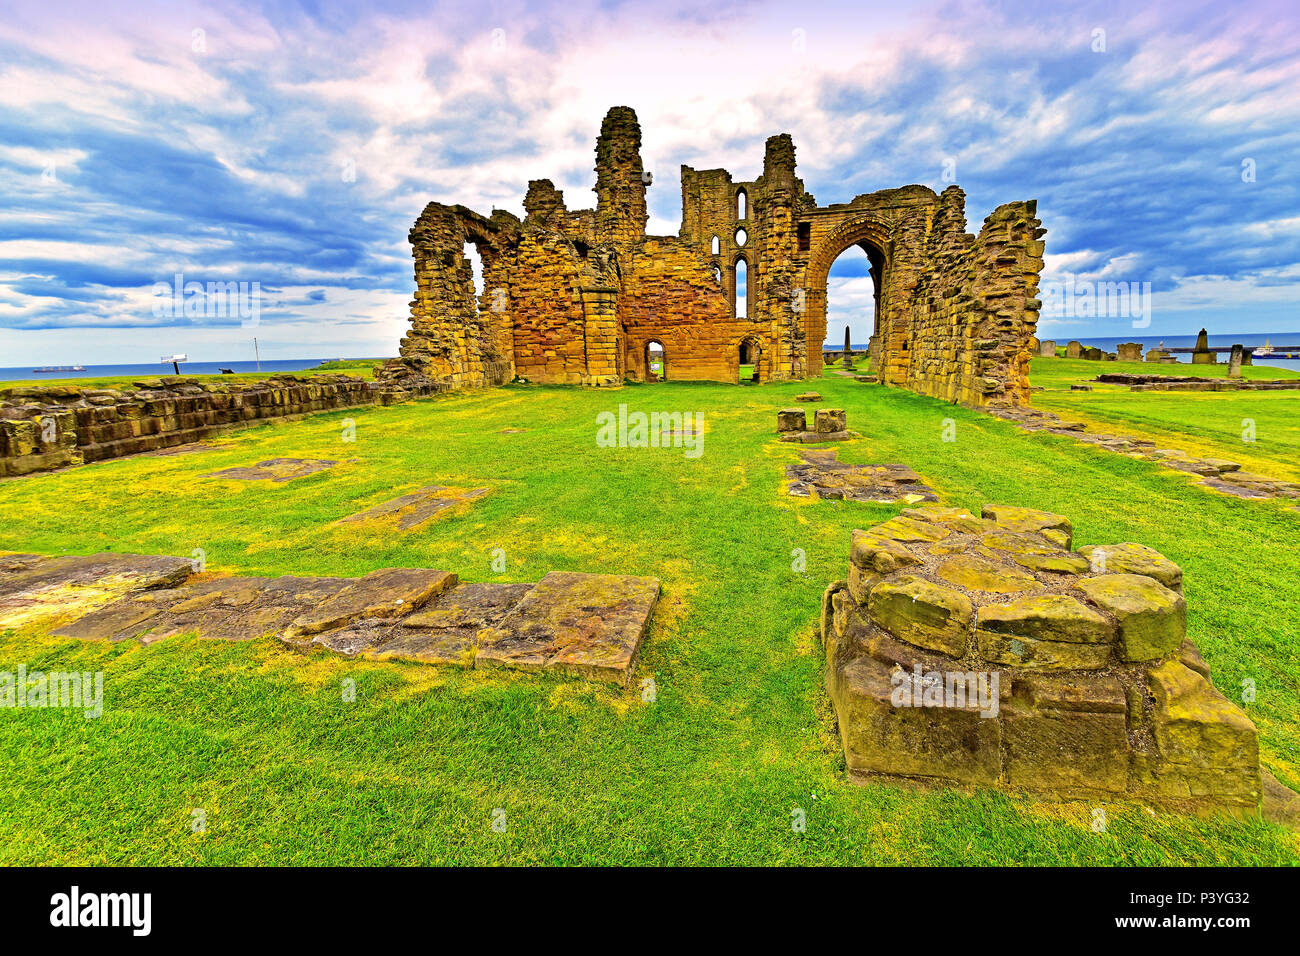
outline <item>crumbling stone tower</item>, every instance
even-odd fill
[[[570,211],[550,180],[535,180],[528,185],[524,220],[497,209],[488,218],[463,207],[430,202],[411,231],[417,289],[401,359],[390,375],[414,368],[451,388],[501,384],[516,375],[537,382],[600,385],[650,379],[650,350],[662,351],[666,379],[736,381],[742,356],[762,381],[819,377],[826,326],[826,277],[835,258],[852,244],[862,247],[870,259],[877,300],[870,355],[883,383],[974,405],[1020,404],[1028,398],[1028,362],[1040,304],[1037,293],[1044,235],[1033,200],[999,206],[976,236],[965,232],[964,193],[952,185],[940,195],[919,184],[859,196],[848,203],[820,207],[796,176],[795,147],[788,133],[768,138],[760,177],[736,182],[727,170],[681,168],[682,223],[677,236],[647,236],[646,187],[637,117],[629,107],[613,107],[604,118],[596,147],[596,209]],[[465,244],[473,242],[483,263],[484,291],[475,298]]]
[[[616,246],[627,246],[644,239],[648,217],[646,202],[646,183],[640,151],[641,133],[635,112],[627,107],[614,107],[606,114],[596,146],[596,187],[597,201],[596,220],[598,241]]]

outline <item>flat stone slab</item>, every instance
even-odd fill
[[[186,580],[192,572],[192,563],[187,559],[162,556],[102,553],[88,556],[58,556],[16,555],[0,556],[0,629],[23,626],[42,626],[73,613],[83,614],[132,592],[172,587]]]
[[[454,488],[436,485],[431,485],[345,518],[342,522],[394,522],[399,530],[409,530],[450,512],[454,509],[467,507],[490,492],[489,488]]]
[[[477,655],[480,635],[487,629],[496,627],[534,587],[530,584],[465,583],[442,592],[420,610],[394,621],[363,619],[347,627],[315,636],[310,642],[341,654],[379,659],[395,659],[472,668]]]
[[[483,635],[475,666],[501,665],[526,669],[551,669],[623,683],[634,665],[649,618],[660,594],[658,579],[602,574],[552,572],[533,588],[491,633]]]
[[[836,450],[802,450],[803,463],[786,466],[786,476],[789,481],[787,492],[791,496],[888,503],[901,502],[913,503],[938,501],[938,497],[915,471],[902,464],[858,465],[838,462]]]
[[[128,596],[89,614],[53,632],[57,636],[110,641],[136,640],[148,645],[168,637],[190,633],[205,638],[237,641],[253,639],[281,631],[354,583],[356,579],[283,576],[278,578],[244,577],[215,578],[175,588]]]
[[[322,648],[342,655],[464,666],[500,666],[533,670],[547,669],[626,685],[660,591],[658,579],[555,571],[538,583],[460,583],[454,573],[428,569],[387,568],[359,577],[191,577],[194,568],[188,559],[115,554],[55,557],[0,554],[0,630],[12,627],[55,627],[54,636],[91,640],[155,642],[177,634],[236,641],[275,635],[288,646],[304,651]]]
[[[257,463],[252,466],[233,467],[210,473],[204,476],[229,480],[286,482],[330,468],[339,462],[332,460],[311,460],[287,458],[276,458]]]

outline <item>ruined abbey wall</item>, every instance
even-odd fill
[[[963,191],[952,185],[940,195],[919,184],[859,196],[848,203],[820,207],[795,174],[795,146],[787,133],[768,138],[760,177],[736,182],[726,170],[681,168],[682,223],[677,237],[646,236],[646,188],[651,185],[640,158],[640,128],[633,110],[616,106],[606,115],[596,147],[596,209],[570,211],[550,180],[533,180],[524,199],[525,219],[497,209],[488,218],[463,207],[430,202],[411,231],[417,289],[399,366],[451,387],[492,386],[518,377],[541,383],[608,385],[649,378],[647,346],[662,347],[666,379],[736,382],[742,355],[755,363],[760,381],[819,377],[826,326],[827,272],[840,253],[854,244],[864,249],[872,264],[876,303],[870,353],[883,383],[971,405],[1016,405],[1027,400],[1029,347],[1037,321],[1043,231],[1032,200],[998,206],[977,235],[967,234]],[[476,247],[483,264],[483,292],[475,294],[465,245]]]

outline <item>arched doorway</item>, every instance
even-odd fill
[[[763,349],[761,341],[757,337],[749,336],[740,342],[738,352],[738,384],[758,383],[764,380],[763,365]]]
[[[645,344],[644,355],[645,381],[654,382],[667,380],[667,373],[666,350],[661,342],[652,339]]]
[[[831,267],[845,250],[859,246],[871,266],[865,272],[871,283],[870,297],[872,305],[871,328],[853,328],[853,338],[859,343],[870,334],[872,346],[872,356],[882,380],[892,384],[901,382],[907,367],[907,342],[894,340],[900,337],[906,339],[906,330],[893,331],[889,321],[892,242],[888,225],[873,217],[865,216],[842,223],[817,242],[811,251],[805,277],[806,328],[808,347],[808,374],[820,374],[822,363],[822,345],[828,336],[827,291]],[[839,341],[829,343],[839,349],[843,344],[843,321],[838,325]],[[886,361],[876,362],[877,356],[888,356]]]
[[[866,247],[860,243],[847,247],[834,261],[827,276],[827,330],[826,343],[836,355],[843,351],[846,340],[845,329],[851,334],[851,343],[860,371],[865,364],[859,350],[866,348],[869,338],[875,334],[876,296],[875,266]]]

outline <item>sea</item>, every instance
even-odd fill
[[[1300,332],[1270,332],[1257,334],[1208,334],[1208,344],[1212,347],[1229,347],[1235,344],[1251,347],[1263,346],[1267,341],[1275,348],[1290,346],[1290,350],[1297,358],[1254,356],[1253,364],[1300,370]],[[1195,347],[1197,335],[1143,334],[1142,330],[1135,330],[1131,335],[1120,337],[1091,337],[1084,335],[1045,335],[1044,338],[1053,338],[1061,347],[1073,338],[1086,346],[1097,347],[1113,353],[1119,343],[1142,342],[1144,351],[1158,347]],[[1191,353],[1175,353],[1174,357],[1185,363],[1191,363]],[[828,344],[823,348],[833,351],[842,351],[842,345],[835,346]],[[1228,355],[1227,351],[1218,353],[1220,361],[1227,363]],[[853,350],[866,350],[867,344],[853,344]]]
[[[154,378],[175,373],[170,363],[147,363],[143,364],[127,364],[85,365],[85,371],[67,371],[35,372],[35,366],[11,368],[0,367],[0,381],[31,380],[59,380],[81,378]],[[180,364],[181,375],[217,375],[225,367],[236,373],[270,373],[299,371],[315,367],[325,361],[334,361],[338,359],[298,359],[249,361],[184,362]],[[75,365],[84,363],[68,362],[59,365]]]

